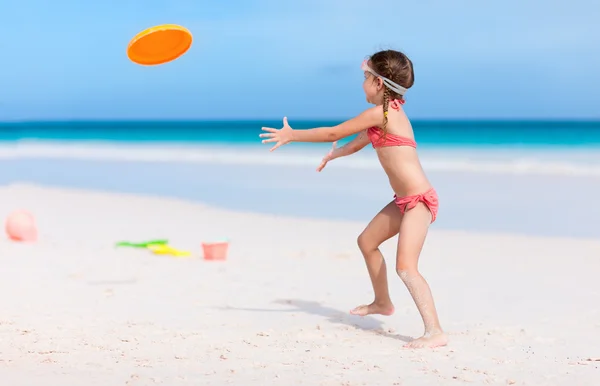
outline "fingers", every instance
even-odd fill
[[[318,173],[319,172],[322,171],[327,164],[329,160],[327,156],[323,158],[321,162],[317,168]]]
[[[262,140],[262,143],[271,143],[276,142],[275,146],[270,149],[271,152],[289,141],[282,142],[278,135],[281,130],[268,127],[262,127],[261,130],[267,132],[259,134],[259,138],[269,138]],[[284,117],[283,120],[284,127],[289,127],[287,117]]]
[[[277,144],[270,149],[270,152],[274,151],[276,149],[282,145],[281,141],[280,143],[279,141]]]
[[[265,143],[269,143],[276,142],[279,140],[276,138],[277,134],[276,132],[270,132],[268,133],[263,133],[258,136],[261,138],[269,138],[262,141],[263,145]],[[266,129],[270,129],[268,128],[263,128],[263,130]]]
[[[337,145],[337,141],[334,141],[332,144],[332,148],[335,149]]]

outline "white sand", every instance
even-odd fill
[[[392,317],[352,317],[346,310],[372,299],[369,278],[354,240],[365,224],[301,220],[232,212],[174,200],[16,185],[0,189],[0,217],[17,208],[27,208],[37,215],[42,240],[29,246],[0,240],[0,384],[9,386],[58,385],[299,385],[448,385],[468,383],[475,385],[600,385],[600,242],[594,241],[432,231],[420,261],[422,270],[432,287],[444,327],[450,335],[450,346],[434,350],[413,351],[402,348],[403,342],[422,333],[422,326],[417,310],[393,269],[394,240],[383,247],[390,264],[391,291],[398,312]],[[174,246],[194,250],[195,258],[169,258],[141,250],[113,248],[117,240],[141,241],[154,238],[169,238]],[[227,262],[206,262],[199,258],[201,241],[224,237],[231,238],[231,252]]]

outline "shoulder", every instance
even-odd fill
[[[357,120],[360,120],[365,129],[377,126],[377,127],[382,125],[384,120],[383,106],[375,106],[365,110],[356,117]]]
[[[380,127],[383,123],[383,114],[381,106],[375,106],[364,111],[351,119],[331,128],[332,133],[331,137],[337,139],[352,135],[375,126]]]
[[[370,121],[381,123],[383,119],[384,114],[382,106],[374,106],[364,111],[359,115]]]

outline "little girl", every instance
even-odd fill
[[[370,143],[375,148],[380,162],[389,179],[391,187],[395,194],[394,199],[381,210],[371,221],[358,238],[358,245],[365,259],[374,292],[374,300],[371,304],[358,306],[350,313],[362,316],[371,314],[392,315],[394,311],[388,289],[386,265],[378,246],[399,233],[396,260],[396,271],[408,289],[423,319],[425,332],[423,336],[409,343],[404,347],[417,348],[442,346],[447,344],[447,338],[442,330],[429,286],[418,270],[418,261],[430,224],[435,221],[438,210],[438,196],[425,174],[418,158],[412,127],[402,108],[404,95],[414,82],[414,75],[412,63],[405,54],[391,50],[377,52],[362,64],[365,79],[362,85],[368,102],[374,105],[356,117],[333,127],[324,127],[305,130],[294,130],[288,125],[287,118],[283,118],[283,128],[279,129],[263,127],[262,143],[275,143],[271,151],[290,142],[334,142],[333,150],[326,156],[317,170],[321,171],[330,160],[355,153]],[[359,133],[355,139],[341,148],[335,148],[335,140]]]

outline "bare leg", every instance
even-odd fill
[[[392,201],[382,209],[372,220],[358,238],[358,245],[364,257],[373,287],[375,298],[371,304],[367,305],[361,305],[350,311],[351,314],[363,316],[371,314],[392,315],[394,311],[394,307],[390,299],[387,278],[387,273],[385,261],[379,247],[382,243],[396,235],[400,227],[401,221],[403,215]]]
[[[416,207],[406,212],[400,225],[396,266],[397,272],[409,291],[422,317],[425,329],[424,336],[405,345],[405,347],[413,348],[434,347],[447,345],[447,337],[443,332],[439,322],[437,313],[429,285],[418,270],[418,260],[427,234],[431,219],[431,214],[423,203],[419,203]]]

